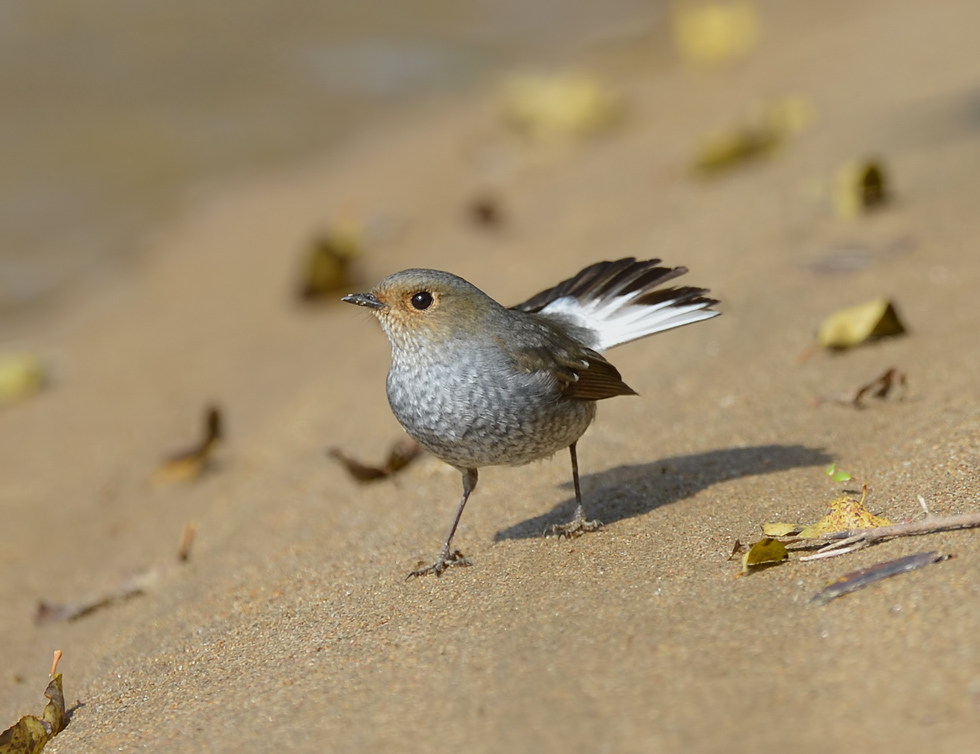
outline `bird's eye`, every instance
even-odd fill
[[[433,295],[427,291],[421,291],[414,294],[411,299],[412,306],[417,310],[424,310],[429,308],[433,302]]]

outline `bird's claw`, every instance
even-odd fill
[[[436,562],[428,566],[418,568],[412,571],[407,575],[406,580],[427,575],[431,573],[438,577],[446,570],[450,567],[457,566],[472,566],[471,561],[464,557],[460,550],[456,549],[451,552],[441,554]]]
[[[559,538],[576,538],[586,533],[594,532],[603,529],[603,524],[599,521],[589,521],[582,517],[576,516],[573,520],[565,524],[559,524],[553,525],[546,530],[545,535],[550,537],[555,536]]]

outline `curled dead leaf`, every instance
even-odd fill
[[[742,570],[740,575],[748,574],[751,569],[761,566],[770,566],[787,560],[789,556],[786,546],[777,539],[767,537],[750,545],[742,558]]]
[[[838,311],[824,320],[819,329],[817,339],[819,345],[827,348],[844,349],[859,345],[870,339],[896,336],[905,333],[906,329],[899,316],[893,303],[885,298],[878,298],[868,302]]]
[[[696,153],[693,166],[695,171],[704,176],[711,176],[772,155],[791,137],[805,129],[812,119],[812,105],[804,98],[791,96],[769,102],[761,111],[747,118],[744,123],[725,131],[721,131],[706,138]]]
[[[904,399],[907,391],[907,376],[905,372],[895,368],[890,368],[879,376],[869,382],[859,386],[846,393],[829,395],[815,399],[815,405],[827,402],[837,403],[860,409],[866,407],[865,398],[871,398],[885,401],[889,396],[897,394],[899,400]]]
[[[62,654],[58,649],[54,654],[51,672],[52,677],[45,691],[45,696],[48,700],[40,718],[33,715],[24,716],[14,725],[0,733],[0,754],[39,754],[48,742],[64,729],[67,717],[66,708],[64,699],[62,674],[57,673],[57,666]]]
[[[879,161],[872,160],[847,163],[838,170],[834,188],[833,198],[836,214],[843,218],[852,218],[883,206],[891,199],[891,191],[886,172]]]
[[[212,406],[206,409],[204,419],[204,431],[202,439],[199,443],[186,450],[176,453],[161,464],[151,478],[151,482],[156,486],[173,483],[194,481],[199,478],[208,468],[211,463],[213,453],[224,437],[222,413],[218,407]]]
[[[392,444],[385,462],[380,466],[373,466],[362,463],[352,458],[335,447],[327,451],[329,456],[337,460],[355,480],[364,483],[376,481],[390,477],[407,467],[421,453],[421,448],[415,441],[408,438],[404,438]]]
[[[349,270],[352,260],[364,254],[364,245],[363,234],[359,228],[337,226],[324,233],[312,242],[304,260],[301,270],[297,295],[302,301],[335,300],[335,294],[347,288],[350,282]]]

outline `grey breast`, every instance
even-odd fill
[[[474,468],[491,465],[520,465],[548,456],[577,440],[595,417],[595,404],[590,401],[572,401],[561,398],[557,381],[545,372],[526,372],[518,370],[502,348],[493,343],[476,349],[472,343],[449,341],[439,349],[427,348],[424,358],[417,352],[393,351],[387,386],[388,397],[393,413],[408,433],[439,458],[457,467]]]

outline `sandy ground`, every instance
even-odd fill
[[[781,566],[738,580],[728,556],[735,539],[752,540],[765,520],[816,521],[838,491],[822,471],[834,459],[869,483],[869,508],[896,521],[916,516],[921,494],[938,515],[977,510],[980,457],[980,345],[976,291],[980,285],[980,56],[975,43],[980,6],[970,1],[770,4],[766,37],[750,60],[720,73],[690,71],[671,61],[662,39],[636,43],[601,62],[633,104],[623,129],[586,145],[545,151],[502,143],[486,97],[434,104],[301,169],[222,189],[179,222],[150,239],[147,265],[89,299],[19,326],[7,341],[44,353],[57,367],[53,388],[0,414],[0,510],[4,524],[0,624],[0,721],[39,711],[51,650],[60,647],[72,722],[48,750],[68,751],[740,751],[775,745],[801,751],[973,751],[980,745],[980,534],[970,531],[893,541],[841,559]],[[725,316],[614,351],[610,357],[641,397],[606,402],[579,449],[586,499],[605,530],[571,542],[541,538],[543,528],[570,516],[572,503],[566,457],[517,469],[487,469],[456,538],[475,566],[408,582],[404,573],[438,551],[458,498],[459,475],[428,458],[392,481],[360,487],[324,455],[330,445],[375,460],[400,433],[383,397],[388,344],[371,317],[342,304],[304,311],[291,301],[300,250],[332,217],[384,216],[395,233],[361,260],[357,291],[400,267],[428,266],[456,271],[503,302],[516,302],[599,259],[638,254],[689,266],[691,283],[712,288]],[[755,103],[780,94],[806,95],[816,107],[815,124],[773,159],[706,183],[685,170],[701,134],[732,122]],[[824,314],[880,294],[894,297],[911,335],[797,364]],[[199,527],[191,559],[149,593],[71,623],[32,625],[36,600],[70,601],[109,588],[132,571],[173,558],[181,528],[191,518]],[[845,160],[881,154],[895,179],[895,205],[861,222],[838,220],[812,190]],[[210,400],[226,409],[230,435],[218,469],[195,485],[154,488],[146,480],[162,454],[194,440],[200,409]],[[815,609],[806,602],[827,581],[856,568],[927,549],[957,557]],[[910,397],[859,411],[810,401],[869,380],[893,365],[909,373]],[[882,249],[904,238],[905,254],[880,255],[857,272],[826,276],[809,267],[848,248]],[[465,223],[462,206],[489,185],[502,197],[508,219],[489,233]]]

